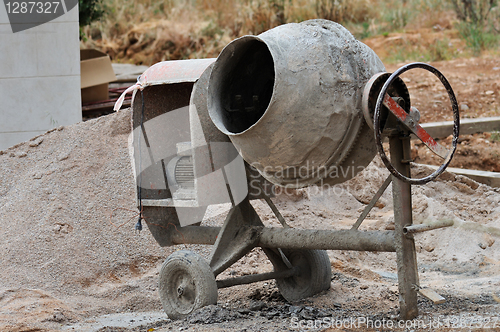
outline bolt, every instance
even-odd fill
[[[410,110],[410,116],[418,122],[419,120],[420,122],[420,113],[417,108],[416,108],[412,106]]]
[[[177,290],[178,297],[181,297],[183,295],[184,289],[182,286],[179,286]]]

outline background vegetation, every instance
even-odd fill
[[[500,13],[497,0],[303,0],[100,0],[106,12],[99,20],[86,25],[82,30],[82,47],[94,47],[105,51],[116,61],[150,65],[155,62],[172,59],[215,57],[231,39],[248,34],[257,34],[281,24],[316,18],[329,19],[343,24],[359,39],[363,40],[387,62],[398,62],[406,60],[419,60],[423,61],[446,60],[459,56],[478,55],[482,52],[496,52],[500,39]]]
[[[103,17],[105,13],[105,9],[102,3],[102,0],[79,0],[78,4],[79,12],[80,37],[80,39],[85,39],[86,37],[84,33],[82,28],[89,25],[93,22],[98,21]]]

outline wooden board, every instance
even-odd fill
[[[465,135],[477,133],[482,132],[487,132],[500,131],[500,117],[489,117],[485,118],[465,119],[460,119],[460,135]],[[422,123],[421,126],[428,132],[431,137],[435,138],[445,138],[453,133],[453,121],[446,121],[444,122]],[[417,139],[413,135],[412,138]]]
[[[420,288],[418,291],[419,294],[425,297],[430,300],[435,304],[442,304],[442,303],[446,302],[446,299],[433,290],[429,288]]]
[[[492,187],[500,187],[500,173],[498,172],[481,171],[477,170],[464,169],[448,167],[445,171],[452,173],[465,176],[470,178],[480,183],[488,185]],[[431,165],[427,165],[419,164],[433,169],[435,170],[438,169],[438,166]]]

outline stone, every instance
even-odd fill
[[[484,233],[483,236],[483,240],[484,244],[488,247],[490,247],[495,243],[495,239],[489,234],[488,233]]]
[[[428,244],[426,245],[422,248],[428,252],[432,252],[435,248],[435,246]]]

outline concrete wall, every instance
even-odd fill
[[[82,120],[81,111],[80,82],[78,7],[76,7],[54,20],[30,29],[13,33],[10,26],[3,0],[0,4],[0,151],[20,142],[25,141],[54,127],[76,123]]]

